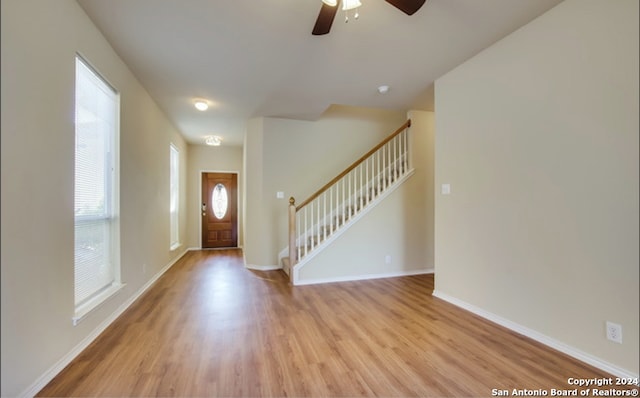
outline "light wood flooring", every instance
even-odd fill
[[[611,376],[431,296],[434,275],[425,275],[364,281],[292,287],[282,271],[258,272],[244,268],[241,250],[190,251],[66,368],[40,392],[38,396],[177,396],[182,397],[323,396],[387,396],[480,397],[491,396],[493,389],[570,389],[568,377],[595,378]]]

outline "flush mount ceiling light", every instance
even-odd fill
[[[378,87],[377,90],[380,94],[386,94],[389,90],[389,86],[387,85],[382,85]]]
[[[209,105],[207,101],[203,100],[197,100],[194,102],[194,106],[200,111],[205,111],[208,109]]]
[[[220,146],[222,141],[222,138],[218,136],[208,136],[205,138],[205,142],[207,145],[214,146]]]

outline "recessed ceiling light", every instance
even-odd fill
[[[209,106],[207,102],[204,100],[196,100],[194,103],[194,105],[198,110],[203,111],[207,110]]]
[[[389,86],[387,85],[382,85],[377,88],[377,89],[380,94],[384,94],[388,92],[389,90]]]

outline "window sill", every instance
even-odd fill
[[[72,319],[74,326],[78,325],[85,317],[107,300],[115,295],[127,285],[125,284],[113,284],[113,285],[100,294],[95,297],[81,306],[77,307],[74,315]]]

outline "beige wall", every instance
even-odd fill
[[[250,121],[245,139],[245,149],[247,208],[245,223],[245,256],[248,264],[262,266],[272,266],[277,264],[278,253],[287,246],[287,215],[288,197],[293,196],[299,202],[314,192],[404,123],[407,115],[402,112],[339,106],[332,106],[317,122],[272,118],[261,118]],[[284,199],[276,199],[277,191],[284,191]]]
[[[434,118],[432,112],[410,111],[408,116],[412,121],[410,132],[414,174],[386,198],[372,209],[361,219],[343,233],[340,237],[324,250],[301,267],[297,283],[301,284],[350,279],[409,274],[431,271],[434,267],[433,220],[433,206]],[[391,256],[391,261],[388,265],[385,261],[385,256]]]
[[[188,174],[188,191],[187,218],[188,222],[187,247],[192,248],[201,248],[201,218],[200,214],[201,196],[201,175],[203,171],[212,172],[232,172],[238,174],[238,244],[241,248],[243,244],[243,210],[242,206],[243,200],[243,151],[242,147],[225,146],[215,147],[200,145],[189,145]]]
[[[407,226],[413,226],[405,236],[407,247],[411,249],[408,254],[408,262],[412,264],[420,264],[423,268],[434,269],[434,252],[435,248],[434,235],[434,214],[435,204],[434,189],[435,167],[435,113],[413,110],[408,112],[408,117],[412,122],[411,130],[412,150],[412,163],[415,170],[415,177],[416,181],[409,185],[409,190],[405,206],[409,209],[402,212]]]
[[[64,358],[147,283],[157,273],[180,255],[185,246],[174,252],[169,252],[169,143],[177,144],[181,154],[182,180],[186,181],[187,145],[74,0],[2,0],[1,5],[1,114],[1,211],[2,215],[1,244],[1,341],[2,347],[1,378],[1,396],[16,396],[37,384],[38,380]],[[71,319],[74,313],[74,215],[74,116],[75,53],[80,51],[121,93],[120,167],[121,249],[122,280],[127,286],[74,327]],[[182,185],[180,236],[186,236],[186,185]]]
[[[243,185],[245,194],[243,206],[244,256],[247,263],[255,265],[269,265],[268,260],[262,260],[269,251],[268,244],[268,239],[263,239],[263,236],[268,235],[269,226],[265,221],[264,212],[262,207],[263,173],[263,126],[264,118],[256,118],[248,120],[243,149],[243,158],[245,174]]]
[[[638,134],[638,0],[568,0],[445,75],[436,81],[436,187],[450,182],[451,195],[436,195],[435,258],[437,291],[533,331],[627,373],[638,375],[639,308],[638,205],[639,177]],[[608,320],[623,325],[623,345],[606,341],[604,324]]]

